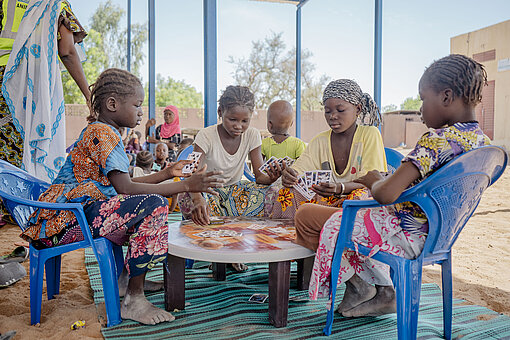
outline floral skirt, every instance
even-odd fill
[[[353,242],[372,248],[369,256],[363,256],[354,251],[344,251],[342,255],[338,281],[338,285],[343,283],[356,274],[366,282],[383,286],[392,285],[389,266],[371,258],[377,251],[382,251],[409,259],[417,258],[422,250],[427,235],[412,234],[401,228],[399,219],[396,215],[393,205],[383,207],[359,209],[356,215],[352,236]],[[342,208],[329,218],[322,229],[309,286],[309,295],[312,300],[321,297],[328,297],[331,271],[331,264],[342,218]]]
[[[250,181],[240,181],[240,182],[220,188],[215,189],[219,196],[203,193],[203,194],[210,208],[212,216],[253,216],[260,217],[264,216],[264,197],[269,187],[265,185],[261,185]],[[193,208],[193,204],[189,193],[182,193],[178,195],[178,204],[182,214],[185,219],[191,218],[191,213]]]
[[[365,188],[353,190],[351,193],[341,198],[337,198],[333,196],[325,197],[316,194],[308,201],[297,189],[284,187],[275,184],[269,189],[265,199],[264,215],[272,219],[293,219],[298,208],[305,203],[312,203],[332,207],[341,207],[345,199],[346,200],[357,200],[368,199],[370,196],[369,190]]]
[[[155,264],[166,259],[168,247],[168,230],[167,226],[168,210],[168,202],[166,198],[153,194],[149,195],[118,195],[110,199],[95,201],[84,206],[85,215],[92,233],[93,238],[104,237],[118,245],[129,245],[125,261],[125,266],[130,277],[138,276],[153,268]],[[71,243],[85,239],[75,218],[58,234],[49,237],[31,241],[32,245],[37,249],[41,249]]]

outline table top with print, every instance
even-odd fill
[[[293,220],[273,220],[262,218],[234,217],[214,217],[212,224],[205,226],[198,225],[188,220],[170,224],[168,236],[169,244],[168,250],[169,254],[180,257],[213,262],[224,263],[277,262],[308,257],[314,254],[311,250],[294,243],[296,235]]]

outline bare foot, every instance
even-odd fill
[[[143,294],[127,294],[121,304],[121,315],[122,319],[130,319],[144,324],[153,325],[163,322],[167,322],[175,320],[175,317],[171,314],[153,305],[147,300]]]
[[[164,282],[162,281],[155,281],[145,280],[144,285],[144,291],[146,291],[150,292],[159,291],[164,289]],[[126,270],[124,270],[118,280],[119,292],[119,296],[121,297],[125,296],[128,284],[128,275]]]
[[[246,271],[248,268],[248,266],[246,264],[242,263],[232,263],[232,267],[233,267],[235,271],[240,272]]]
[[[395,292],[392,286],[376,286],[377,294],[372,299],[361,304],[349,310],[343,312],[342,315],[346,317],[377,316],[396,312],[396,301]]]
[[[351,309],[363,303],[372,299],[376,295],[377,291],[375,287],[367,283],[358,276],[354,275],[353,277],[346,282],[346,288],[343,299],[336,310],[340,313],[342,313]]]

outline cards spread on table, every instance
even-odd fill
[[[307,171],[303,174],[298,177],[298,182],[294,187],[308,200],[312,199],[315,194],[311,189],[312,185],[322,183],[330,183],[332,174],[331,170],[315,170],[313,171]]]
[[[197,170],[199,162],[200,156],[203,154],[200,152],[192,152],[188,155],[187,160],[192,160],[192,162],[191,164],[187,164],[183,167],[182,172],[183,174],[192,173]]]
[[[283,167],[283,163],[285,163],[287,167],[291,166],[294,162],[294,159],[290,158],[291,157],[286,156],[283,158],[277,158],[273,156],[267,160],[259,169],[262,172],[268,173],[267,172],[271,165],[276,166],[277,163],[281,168]]]

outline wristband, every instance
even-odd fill
[[[341,187],[341,192],[339,193],[335,193],[334,196],[338,198],[342,198],[341,197],[343,194],[345,190],[345,186],[343,182],[340,183]]]

